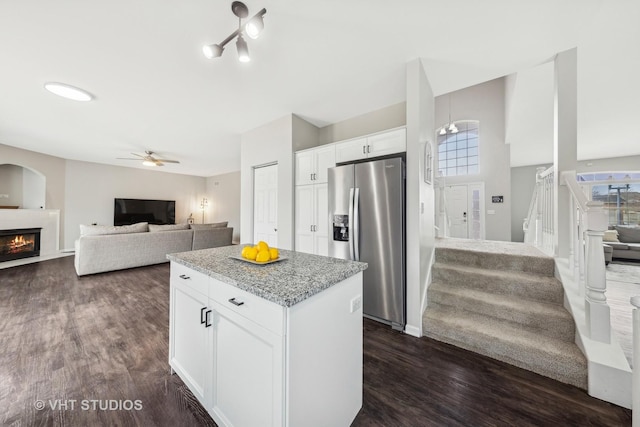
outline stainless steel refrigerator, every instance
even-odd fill
[[[344,165],[330,168],[328,176],[329,207],[332,235],[329,236],[329,256],[366,262],[368,266],[363,275],[363,311],[365,316],[391,325],[394,329],[403,330],[406,323],[405,246],[405,181],[404,162],[402,158],[391,158]]]

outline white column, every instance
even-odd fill
[[[560,186],[561,171],[576,170],[577,162],[577,49],[574,48],[557,54],[554,63],[554,184],[555,189],[554,196],[554,246],[554,254],[562,258],[568,258],[570,242],[569,227],[569,191],[564,185]]]
[[[599,202],[588,202],[586,241],[587,246],[586,261],[586,282],[585,313],[586,323],[591,339],[610,344],[610,310],[606,300],[606,279],[605,262],[602,239],[608,223],[606,213]]]
[[[632,382],[632,423],[633,427],[640,427],[640,311],[637,309],[640,308],[640,296],[635,296],[630,299],[631,304],[634,306],[632,323],[633,329],[633,359]]]

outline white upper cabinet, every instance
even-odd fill
[[[327,169],[335,166],[335,146],[332,144],[296,153],[296,185],[300,185],[320,183],[326,183],[328,178]]]
[[[348,162],[350,161],[382,156],[406,151],[406,128],[402,128],[376,134],[370,136],[342,142],[336,143],[336,163]]]

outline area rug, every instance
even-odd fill
[[[620,282],[637,284],[640,285],[640,263],[612,261],[606,268],[606,279]]]

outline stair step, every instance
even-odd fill
[[[437,245],[435,257],[436,262],[454,264],[458,264],[495,270],[527,272],[549,277],[553,276],[555,269],[555,264],[554,260],[537,249],[527,245],[508,242],[497,242],[477,241],[462,239],[445,239],[453,242],[446,242],[447,246]]]
[[[432,268],[432,282],[445,282],[451,287],[457,286],[462,288],[478,290],[549,303],[564,304],[564,293],[562,285],[555,277],[541,276],[522,272],[489,270],[473,266],[436,262]]]
[[[575,327],[572,316],[561,305],[527,300],[519,297],[497,294],[480,290],[472,289],[456,286],[451,286],[441,282],[434,282],[429,286],[428,295],[428,307],[446,306],[455,311],[467,311],[507,321],[513,326],[527,329],[554,338],[573,343],[575,338]]]
[[[425,336],[494,358],[580,388],[587,390],[587,362],[583,355],[575,344],[552,338],[517,327],[498,319],[444,306],[427,308],[423,317],[423,330]]]

